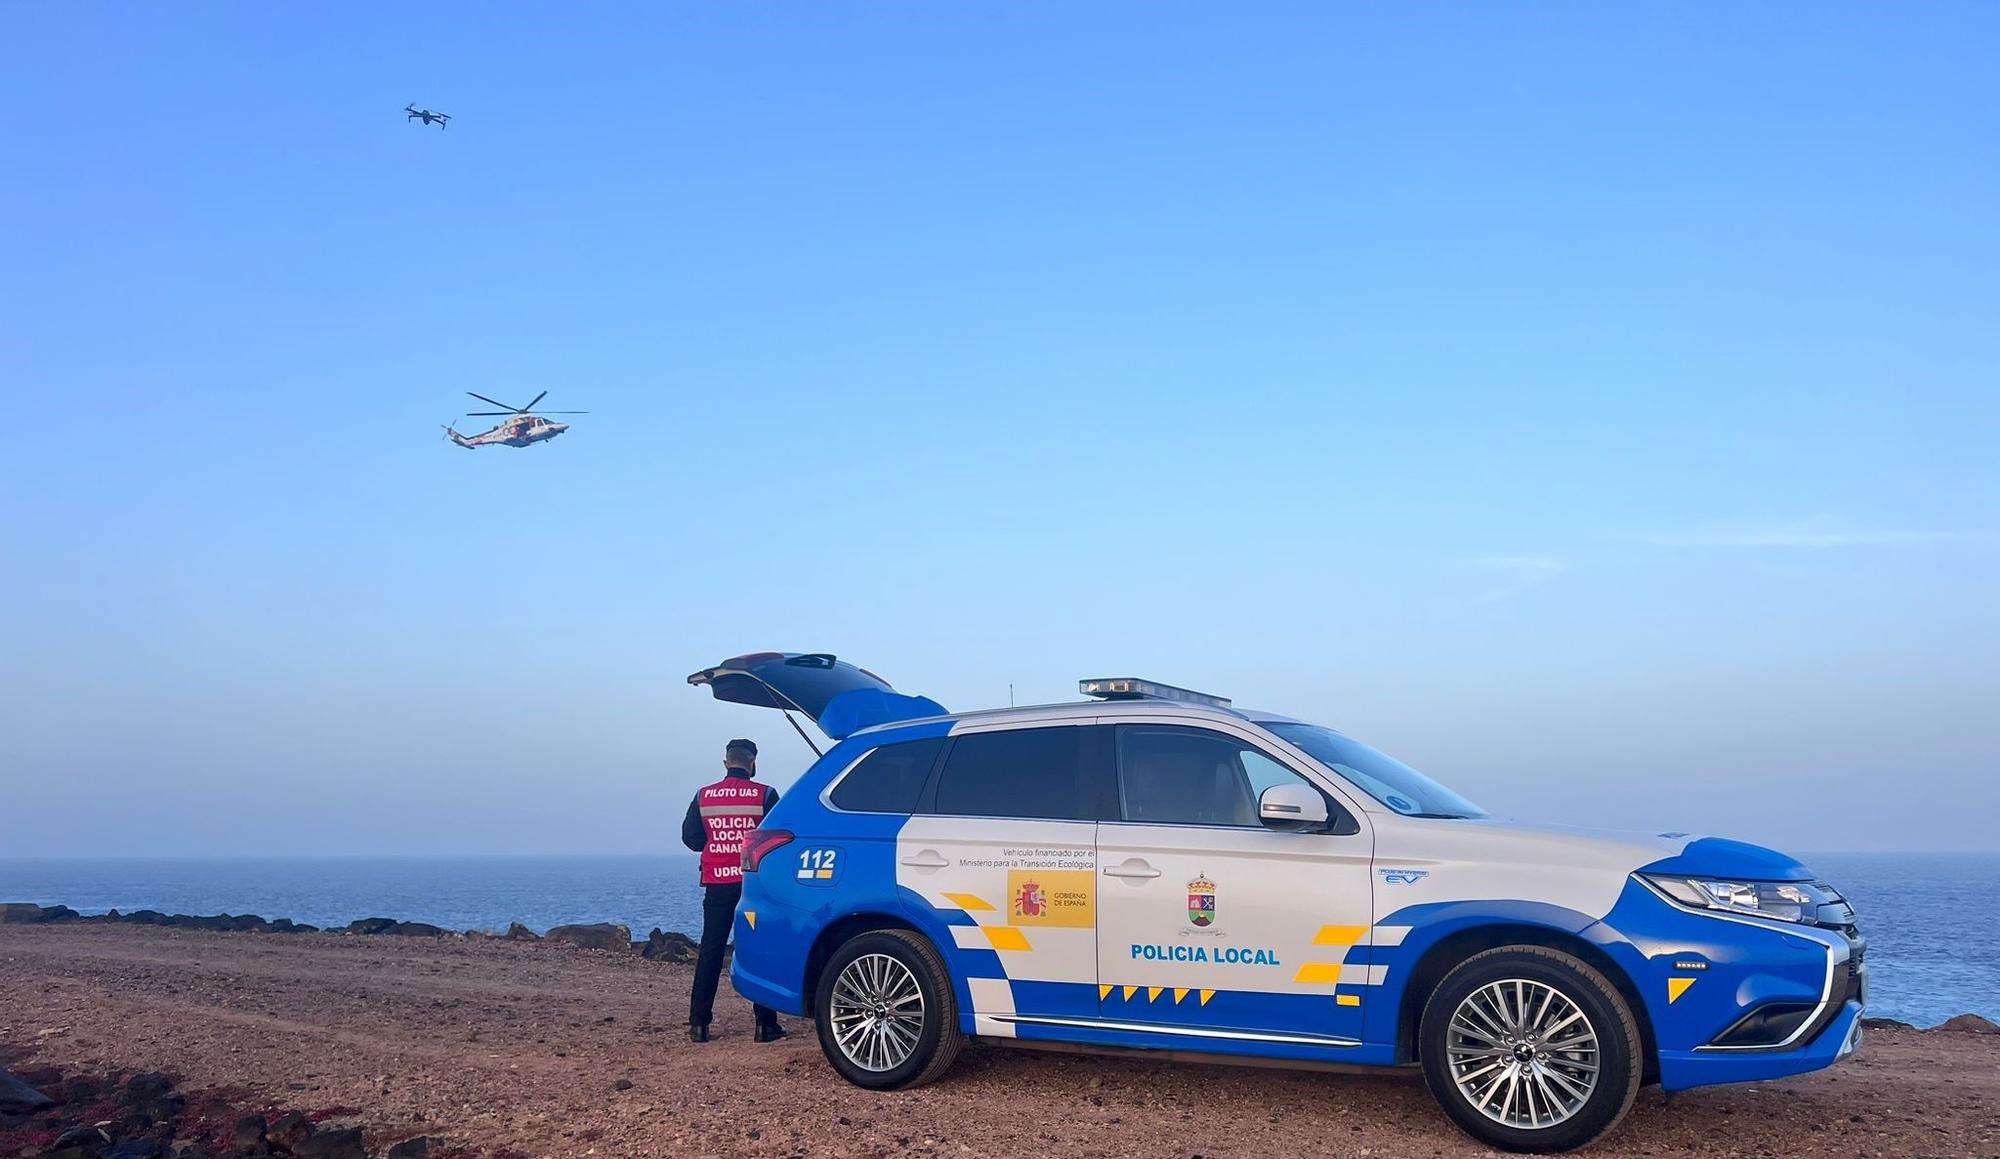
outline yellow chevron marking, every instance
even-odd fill
[[[1342,925],[1325,925],[1320,928],[1313,941],[1313,945],[1351,946],[1360,942],[1368,933],[1368,926]]]
[[[1215,995],[1216,991],[1203,989],[1199,993],[1199,1000],[1200,1004],[1205,1006],[1208,1001]]]
[[[749,927],[754,930],[756,925],[756,912],[746,910],[743,915]]]
[[[1295,976],[1294,983],[1309,984],[1337,984],[1341,977],[1341,967],[1339,963],[1318,962],[1308,962],[1301,965]]]
[[[1165,988],[1163,987],[1153,986],[1155,987],[1148,987],[1148,998],[1149,1002],[1157,1000]]]
[[[1107,998],[1109,994],[1115,987],[1111,985],[1100,984],[1098,988],[1101,1001]]]
[[[994,950],[1029,951],[1031,947],[1022,931],[1012,926],[988,926],[982,927]]]
[[[1175,1004],[1180,1003],[1190,991],[1188,988],[1175,988],[1173,992]]]
[[[1337,1004],[1344,1007],[1357,1007],[1361,1005],[1361,1000],[1359,996],[1348,994],[1341,994],[1336,997]]]
[[[1122,987],[1122,995],[1123,999],[1129,1001],[1140,987],[1128,985]]]
[[[1678,1000],[1698,979],[1691,977],[1674,977],[1667,980],[1668,995],[1670,1004]]]
[[[956,907],[964,911],[993,911],[994,907],[976,895],[964,893],[945,893],[943,896]]]

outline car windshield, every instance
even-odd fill
[[[1406,765],[1366,745],[1324,727],[1300,723],[1268,723],[1264,727],[1327,765],[1365,792],[1399,814],[1421,817],[1469,818],[1487,815],[1476,805]]]

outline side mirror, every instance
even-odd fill
[[[1259,819],[1264,826],[1277,831],[1318,832],[1326,830],[1329,817],[1325,799],[1316,791],[1305,784],[1278,784],[1265,789],[1259,798]]]

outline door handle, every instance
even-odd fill
[[[923,869],[938,869],[948,867],[950,862],[944,858],[934,850],[926,849],[914,855],[900,859],[900,863],[906,866]]]
[[[1151,879],[1161,876],[1161,871],[1157,870],[1141,859],[1132,858],[1114,866],[1108,866],[1103,871],[1106,876],[1130,879]]]

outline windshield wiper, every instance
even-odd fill
[[[1416,812],[1403,814],[1404,816],[1427,819],[1470,819],[1470,815],[1452,813],[1432,812]]]

